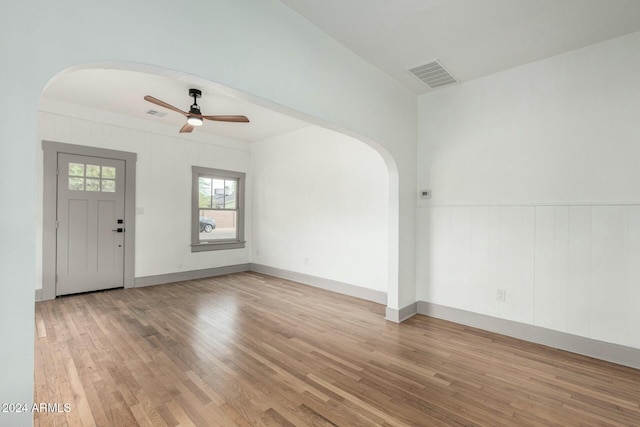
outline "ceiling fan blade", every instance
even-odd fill
[[[165,102],[151,96],[148,95],[143,98],[147,101],[162,107],[172,110],[181,114],[185,116],[187,116],[188,113],[181,110]]]
[[[241,122],[248,123],[249,119],[245,116],[241,115],[203,115],[202,118],[209,120],[227,122]]]
[[[194,130],[194,126],[187,123],[181,128],[179,132],[182,133],[189,133],[193,131]]]

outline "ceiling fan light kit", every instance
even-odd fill
[[[202,118],[195,116],[189,116],[187,119],[187,123],[193,126],[200,126],[204,123],[203,122]]]
[[[189,96],[193,97],[194,101],[188,112],[183,111],[167,103],[149,95],[144,97],[145,100],[154,104],[182,114],[187,118],[187,123],[180,129],[179,133],[187,133],[192,132],[194,128],[203,124],[203,119],[215,121],[249,123],[249,119],[245,116],[241,115],[212,115],[206,116],[201,114],[200,108],[197,103],[197,99],[201,97],[202,94],[200,90],[191,88],[193,89],[189,89]]]

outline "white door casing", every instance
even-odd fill
[[[124,236],[126,231],[125,216],[125,162],[121,160],[58,153],[56,259],[56,295],[61,295],[120,287],[124,287]]]

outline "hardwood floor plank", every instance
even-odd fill
[[[144,288],[77,294],[35,304],[35,402],[71,403],[71,413],[34,413],[34,426],[94,425],[103,426],[251,426],[260,425],[297,426],[505,426],[640,425],[640,371],[425,316],[416,316],[399,325],[384,320],[384,306],[257,273],[242,273]]]
[[[261,424],[268,425],[284,427],[295,427],[296,425],[291,422],[286,418],[272,408],[270,408],[265,412],[265,416],[261,418]]]
[[[73,425],[95,425],[95,421],[91,410],[87,401],[87,396],[83,385],[78,374],[73,357],[67,360],[66,370],[71,388],[73,394],[77,412],[75,411],[69,413],[70,415],[77,414],[79,418],[76,423],[70,423]]]

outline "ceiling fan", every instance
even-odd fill
[[[201,97],[201,91],[197,89],[189,89],[189,96],[194,98],[194,102],[190,108],[189,112],[183,111],[163,101],[148,95],[144,97],[145,100],[152,103],[179,113],[187,117],[187,123],[180,129],[179,133],[188,133],[193,131],[196,126],[201,126],[203,123],[203,119],[215,121],[248,123],[249,119],[245,116],[241,115],[201,115],[200,108],[197,103],[197,98]]]

